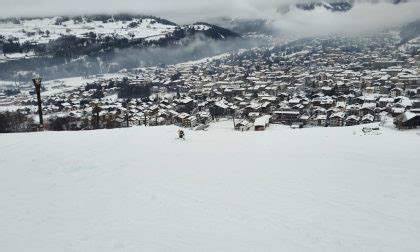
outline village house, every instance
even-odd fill
[[[274,111],[273,114],[273,120],[275,123],[279,123],[288,125],[292,125],[295,122],[299,122],[300,112],[298,111],[291,111],[283,110],[281,111]]]
[[[366,124],[373,123],[375,118],[372,114],[366,114],[366,115],[362,117],[361,122],[362,124]]]
[[[415,128],[420,127],[420,113],[415,113],[408,111],[400,115],[395,118],[394,123],[398,129],[411,129]]]
[[[324,127],[327,126],[327,115],[325,114],[319,114],[311,117],[310,122],[311,125],[316,126]]]
[[[250,130],[253,126],[253,124],[247,120],[245,119],[243,120],[242,120],[235,124],[235,130],[240,131],[246,131]]]
[[[259,116],[256,120],[255,118],[254,127],[255,131],[264,131],[268,126],[269,128],[271,116],[269,115],[265,115],[260,117]]]
[[[348,126],[352,126],[357,125],[360,123],[360,117],[359,117],[355,115],[351,115],[346,118],[346,124],[344,125]]]
[[[329,118],[329,126],[332,127],[339,127],[344,126],[345,120],[345,113],[341,112],[339,112],[332,114]]]

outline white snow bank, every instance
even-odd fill
[[[361,135],[361,127],[291,130],[287,127],[272,126],[266,132],[232,132],[232,122],[224,122],[211,127],[208,132],[186,131],[187,142],[176,140],[177,127],[137,128],[83,132],[16,134],[0,135],[0,251],[110,251],[120,249],[124,251],[414,251],[420,247],[420,168],[420,140],[419,131],[399,131],[383,128],[380,135]]]

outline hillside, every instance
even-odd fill
[[[324,0],[320,1],[306,1],[298,3],[295,6],[296,8],[307,11],[312,11],[316,9],[317,8],[323,8],[329,11],[336,12],[347,12],[353,9],[353,8],[356,4],[363,3],[370,3],[375,4],[381,2],[385,2],[390,3],[395,5],[402,4],[403,4],[409,1],[410,0],[384,0],[380,1],[374,0]]]
[[[352,9],[354,5],[354,0],[345,0],[343,1],[319,1],[300,3],[296,4],[296,8],[307,11],[311,11],[315,9],[316,8],[324,8],[327,10],[335,12],[344,12],[348,11]]]
[[[133,251],[401,251],[416,251],[420,246],[418,236],[420,229],[420,208],[419,131],[404,132],[382,127],[379,135],[363,135],[360,127],[336,128],[316,128],[294,131],[287,127],[272,126],[267,132],[231,132],[231,122],[222,122],[211,127],[208,132],[186,131],[186,142],[175,140],[177,127],[136,128],[82,132],[15,134],[0,135],[0,172],[0,203],[1,251],[110,251],[114,250]]]
[[[178,25],[167,20],[151,16],[120,15],[110,16],[105,15],[66,17],[21,18],[0,19],[0,79],[18,79],[34,73],[42,73],[46,77],[73,77],[75,72],[80,75],[114,72],[128,67],[139,67],[142,63],[146,65],[158,64],[145,55],[145,59],[134,56],[132,52],[128,52],[133,59],[126,58],[127,51],[134,49],[138,52],[142,50],[158,48],[169,48],[182,49],[194,44],[198,40],[206,40],[210,43],[214,41],[225,41],[241,37],[232,31],[211,24],[201,23],[190,25]],[[195,59],[192,54],[189,59]]]
[[[417,20],[406,25],[405,25],[401,28],[400,35],[402,42],[403,43],[404,43],[412,39],[420,36],[420,19]]]
[[[128,41],[132,45],[149,42],[159,44],[165,38],[172,37],[176,40],[200,32],[215,39],[226,39],[232,37],[238,37],[238,35],[225,29],[210,24],[202,23],[180,26],[167,20],[151,16],[116,15],[112,16],[102,15],[98,16],[58,17],[7,19],[0,20],[0,44],[5,55],[16,53],[38,53],[45,52],[53,54],[56,52],[49,46],[58,40],[63,40],[73,37],[79,39],[86,44],[92,43],[103,44],[109,43],[112,40]],[[117,47],[122,46],[122,42],[114,46]]]

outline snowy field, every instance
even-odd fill
[[[363,135],[360,127],[336,128],[314,128],[294,131],[287,127],[274,126],[265,132],[232,132],[230,123],[223,122],[211,127],[207,132],[186,131],[187,141],[175,140],[177,127],[137,128],[83,132],[52,132],[0,135],[0,251],[250,251],[420,251],[420,131],[399,131],[383,127],[380,134]]]

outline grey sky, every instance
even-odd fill
[[[347,13],[334,13],[321,9],[311,12],[306,12],[294,9],[286,14],[277,13],[278,8],[289,3],[294,3],[298,1],[288,0],[150,0],[47,0],[0,0],[0,16],[36,16],[74,14],[109,13],[129,12],[134,13],[156,15],[180,23],[189,23],[199,21],[207,21],[219,17],[244,18],[261,18],[274,20],[276,26],[292,33],[322,33],[335,32],[345,29],[351,32],[363,31],[367,32],[371,29],[375,29],[397,25],[420,18],[420,0],[413,0],[407,4],[398,5],[383,3],[391,0],[374,0],[380,4],[360,4]]]
[[[83,14],[107,12],[109,13],[124,12],[136,12],[146,14],[153,14],[163,16],[183,22],[193,16],[198,19],[201,16],[226,15],[230,13],[234,14],[241,13],[245,15],[249,15],[254,12],[262,11],[275,6],[279,3],[291,2],[287,0],[273,1],[275,0],[261,0],[257,1],[243,0],[148,0],[0,0],[1,5],[0,12],[1,16],[43,15],[66,14],[68,13],[75,14],[85,13]]]

